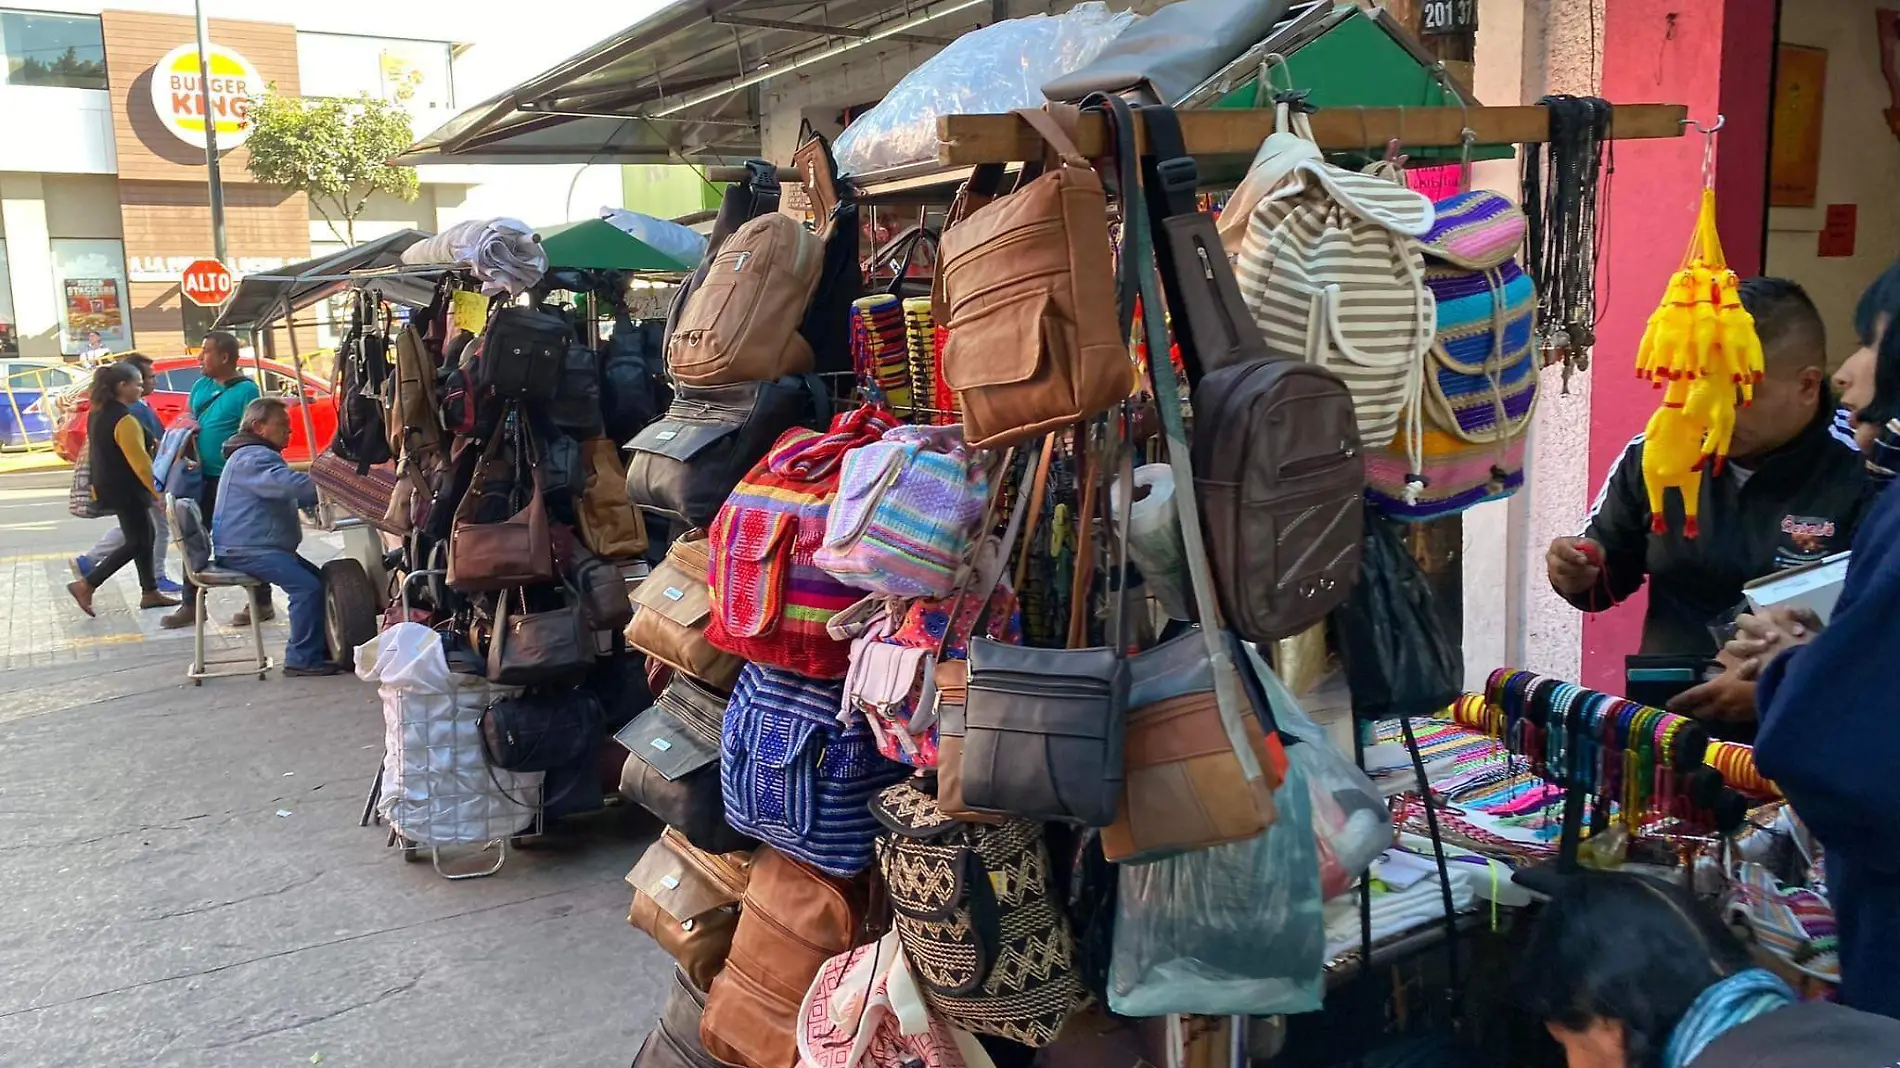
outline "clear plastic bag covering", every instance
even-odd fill
[[[1325,729],[1306,715],[1275,674],[1267,670],[1255,649],[1247,648],[1273,704],[1278,727],[1303,743],[1287,747],[1288,762],[1302,770],[1309,788],[1323,899],[1328,900],[1350,891],[1353,881],[1395,841],[1390,811],[1374,783],[1328,739]]]
[[[681,224],[625,209],[603,207],[599,214],[603,220],[660,252],[689,266],[696,266],[703,256],[707,245],[706,237]]]
[[[1145,1018],[1173,1013],[1262,1015],[1316,1011],[1322,1006],[1325,937],[1317,851],[1306,771],[1294,761],[1275,797],[1279,815],[1273,826],[1255,839],[1201,850],[1149,864],[1121,866],[1108,993],[1110,1010],[1118,1014]],[[1276,716],[1293,706],[1283,687],[1269,688]]]
[[[1105,3],[1089,0],[1058,16],[1037,15],[1003,21],[964,35],[909,73],[873,108],[857,119],[836,139],[833,149],[842,174],[861,175],[938,158],[938,118],[943,115],[1000,113],[1044,104],[1043,84],[1089,64],[1108,43],[1139,18],[1132,11],[1112,12]]]

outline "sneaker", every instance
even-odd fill
[[[75,579],[82,580],[88,577],[96,564],[87,556],[82,554],[73,558],[69,562],[69,568]]]
[[[151,591],[142,594],[139,606],[141,610],[176,607],[182,603],[177,597],[170,596],[160,591]]]
[[[340,665],[328,662],[321,662],[315,665],[306,667],[286,665],[282,668],[282,674],[286,677],[294,678],[309,677],[329,677],[342,674],[344,670]]]
[[[251,613],[252,609],[247,607],[238,611],[232,618],[231,623],[232,627],[248,627],[251,622]],[[266,605],[259,619],[260,622],[269,622],[275,618],[274,605]]]
[[[172,597],[181,597],[184,592],[183,586],[179,583],[172,580],[167,576],[161,576],[155,581],[159,592]]]
[[[177,610],[162,617],[159,624],[162,629],[181,629],[193,627],[197,621],[195,609],[191,603],[187,602],[180,606]]]
[[[68,584],[67,588],[69,593],[75,600],[80,608],[89,618],[96,615],[93,606],[93,589],[82,579]]]

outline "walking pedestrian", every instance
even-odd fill
[[[155,534],[151,519],[152,504],[156,496],[147,433],[129,407],[141,397],[141,381],[136,368],[112,365],[95,374],[91,389],[88,437],[92,497],[98,505],[116,515],[125,540],[85,576],[68,585],[68,591],[88,617],[94,615],[94,592],[129,561],[137,567],[142,591],[140,609],[178,606],[180,601],[158,590],[151,551]]]
[[[154,446],[164,433],[162,421],[146,400],[157,389],[153,361],[142,354],[134,353],[121,358],[117,364],[134,368],[141,375],[141,398],[130,406],[131,413],[141,424]],[[154,528],[153,567],[159,591],[177,597],[183,592],[182,586],[167,575],[165,565],[169,543],[169,530],[162,495],[153,500],[152,518]],[[88,551],[71,560],[71,568],[75,578],[84,578],[98,562],[106,558],[123,543],[124,537],[120,528],[114,524]]]

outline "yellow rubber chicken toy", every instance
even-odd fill
[[[1637,373],[1665,391],[1663,401],[1647,425],[1642,465],[1655,533],[1665,532],[1664,490],[1674,487],[1683,497],[1685,515],[1684,537],[1698,535],[1697,511],[1702,471],[1719,474],[1726,460],[1738,406],[1750,403],[1763,372],[1761,347],[1751,317],[1739,300],[1739,280],[1727,266],[1716,228],[1714,190],[1704,188],[1695,231],[1681,268],[1673,275],[1657,310],[1651,315],[1637,355]]]

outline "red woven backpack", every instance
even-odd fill
[[[800,428],[787,431],[732,492],[709,528],[710,557],[709,578],[714,608],[705,636],[715,646],[751,661],[818,679],[842,679],[848,671],[850,643],[833,639],[826,628],[832,616],[861,599],[863,592],[841,583],[813,564],[814,554],[823,542],[828,508],[837,489],[841,462],[847,450],[876,441],[899,422],[887,410],[865,405],[834,417],[826,434]]]

